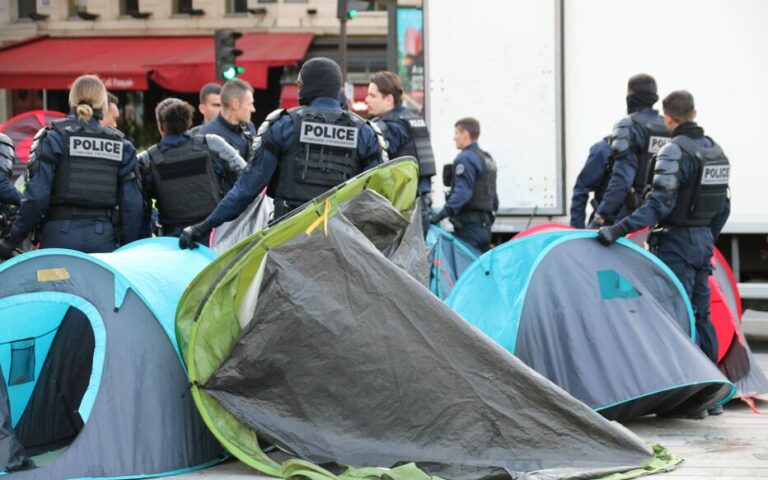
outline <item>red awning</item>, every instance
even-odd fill
[[[98,73],[110,90],[146,90],[148,86],[148,75],[163,88],[180,92],[197,92],[204,84],[214,80],[214,41],[211,37],[121,37],[99,38],[36,38],[0,49],[0,88],[15,89],[67,89],[76,78],[85,73]],[[236,45],[245,52],[237,61],[246,70],[240,77],[259,90],[267,87],[267,68],[294,64],[303,59],[314,35],[308,33],[294,34],[272,33],[268,34],[245,34]]]
[[[280,98],[280,104],[281,108],[290,108],[298,106],[298,86],[294,84],[289,84],[282,87]],[[364,102],[367,95],[368,85],[354,85],[354,98],[352,108],[357,112],[363,112],[367,111],[367,107]]]

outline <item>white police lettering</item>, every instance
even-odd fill
[[[420,118],[418,119],[412,119],[408,120],[409,123],[412,128],[425,128],[426,126],[425,120]]]
[[[649,153],[654,154],[659,152],[661,148],[670,142],[671,138],[667,137],[663,137],[651,136],[649,142],[649,147],[648,149]]]
[[[92,158],[101,158],[121,162],[123,154],[123,143],[120,141],[107,139],[87,137],[71,136],[69,144],[69,151],[71,156],[87,157]]]
[[[301,127],[300,142],[354,149],[357,145],[357,138],[358,130],[354,127],[342,126],[309,122],[303,121]]]
[[[730,166],[726,165],[717,165],[713,166],[705,166],[703,170],[701,182],[702,185],[720,185],[727,184],[729,180]]]

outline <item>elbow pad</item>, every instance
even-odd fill
[[[374,122],[367,120],[366,123],[373,131],[375,135],[381,150],[381,164],[389,161],[388,153],[387,152],[388,147],[388,143],[381,130],[378,125]]]
[[[657,155],[654,167],[654,175],[652,185],[654,189],[669,191],[677,190],[679,186],[678,176],[680,172],[680,164],[679,162],[682,157],[682,151],[675,143],[669,143],[662,148]]]
[[[206,142],[211,152],[215,153],[222,162],[226,170],[232,172],[239,174],[244,170],[246,164],[244,159],[240,156],[238,151],[230,145],[222,138],[214,134],[206,134],[205,136]]]
[[[628,116],[616,124],[613,129],[611,136],[611,141],[610,146],[612,155],[617,159],[625,156],[629,153],[631,138],[631,134],[630,130],[632,123],[632,121]]]

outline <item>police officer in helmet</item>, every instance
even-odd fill
[[[432,223],[438,223],[445,218],[449,218],[454,227],[454,232],[457,237],[482,252],[489,250],[491,239],[491,227],[495,220],[495,213],[498,209],[498,200],[496,186],[497,166],[490,154],[482,150],[477,143],[480,133],[480,124],[475,118],[464,118],[456,121],[454,139],[456,147],[461,150],[451,166],[446,165],[443,173],[445,185],[451,187],[444,207],[432,219]]]
[[[609,225],[625,217],[639,206],[646,187],[649,160],[669,141],[669,133],[666,128],[662,117],[652,107],[658,100],[656,80],[651,76],[646,74],[639,74],[630,78],[628,82],[626,102],[628,115],[614,125],[612,133],[609,138],[611,151],[609,163],[610,175],[604,176],[604,184],[597,189],[602,197],[594,218],[590,223],[589,228],[598,228],[604,225]]]
[[[257,133],[255,155],[235,185],[206,220],[196,225],[185,228],[180,236],[180,247],[195,248],[195,243],[203,239],[211,229],[240,215],[265,187],[275,203],[275,218],[279,218],[299,206],[367,169],[374,167],[386,160],[386,153],[382,148],[383,140],[372,125],[353,113],[342,110],[339,101],[339,92],[342,86],[342,78],[339,66],[331,59],[319,57],[305,62],[300,71],[298,79],[300,106],[289,110],[278,110],[269,115]]]
[[[372,120],[378,125],[388,143],[387,151],[389,158],[393,159],[404,156],[414,156],[419,162],[419,177],[417,195],[421,202],[422,220],[425,236],[428,229],[431,200],[431,177],[437,173],[429,135],[424,119],[403,106],[403,88],[401,80],[396,74],[388,71],[381,71],[376,73],[371,77],[366,98],[369,113],[376,117]]]
[[[651,234],[649,242],[653,251],[676,275],[689,295],[696,319],[697,341],[702,350],[716,363],[718,352],[718,342],[710,317],[710,292],[708,281],[713,246],[730,213],[728,186],[730,165],[720,146],[704,134],[704,130],[693,121],[696,115],[692,94],[685,91],[674,91],[663,100],[664,120],[672,136],[671,143],[663,147],[654,158],[652,188],[645,202],[629,216],[615,225],[601,228],[598,232],[598,239],[605,244],[611,244],[623,235],[647,226],[659,226]]]
[[[168,98],[159,103],[155,110],[158,128],[162,136],[160,143],[139,154],[138,160],[146,193],[156,200],[164,236],[178,236],[183,228],[204,220],[232,186],[245,167],[245,162],[235,149],[215,134],[193,135],[187,131],[191,125],[194,108],[185,101],[175,98]]]
[[[255,111],[253,93],[253,88],[246,82],[237,78],[226,82],[219,91],[220,107],[218,115],[213,119],[196,128],[194,133],[203,135],[212,134],[218,135],[237,150],[239,154],[244,160],[248,161],[253,153],[252,148],[255,132],[255,127],[250,120],[252,115]]]
[[[0,243],[0,257],[8,259],[15,247],[19,244],[42,223],[40,245],[44,248],[54,247],[74,249],[88,253],[113,251],[119,244],[125,244],[138,238],[142,216],[142,200],[137,176],[136,154],[133,145],[117,130],[99,124],[107,104],[107,92],[100,79],[92,74],[77,78],[70,91],[69,102],[72,112],[68,117],[54,121],[51,126],[39,131],[32,145],[29,164],[30,176],[16,221],[9,236]]]

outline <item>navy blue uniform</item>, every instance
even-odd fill
[[[204,223],[210,227],[216,227],[227,221],[234,220],[248,207],[272,179],[281,160],[279,156],[284,154],[290,150],[295,140],[294,123],[289,115],[284,115],[271,124],[264,134],[262,144],[272,144],[276,148],[261,148],[232,188],[221,201]],[[382,152],[375,133],[369,126],[365,125],[359,131],[357,151],[364,169],[369,169],[381,164]],[[342,111],[338,99],[327,97],[319,97],[311,102],[310,107],[318,110],[338,113]],[[290,207],[294,208],[300,205],[288,203]]]
[[[16,189],[8,178],[3,175],[0,175],[0,203],[14,205],[20,205],[21,201],[23,197],[21,193]]]
[[[650,139],[648,131],[636,122],[630,122],[629,131],[629,149],[626,155],[616,159],[606,191],[596,211],[596,215],[605,219],[607,223],[617,222],[632,212],[624,206],[627,194],[633,186],[640,161],[639,157],[647,146]],[[635,112],[644,116],[656,116],[660,118],[657,111],[648,106]]]
[[[664,228],[653,233],[651,238],[652,250],[678,277],[690,299],[697,322],[697,339],[703,351],[716,361],[717,351],[717,338],[709,318],[710,312],[710,291],[708,283],[708,277],[711,271],[711,259],[715,240],[719,235],[730,213],[730,201],[726,201],[724,209],[714,218],[709,226],[666,226],[664,220],[674,209],[677,204],[679,190],[697,181],[696,174],[696,160],[687,152],[683,151],[679,164],[678,182],[680,188],[672,189],[653,189],[644,203],[620,224],[624,231],[629,232],[648,226],[660,225]],[[681,124],[675,131],[673,135],[684,135],[692,139],[697,146],[712,147],[714,142],[704,136],[703,130],[692,122]]]
[[[603,139],[590,147],[587,160],[583,168],[579,174],[573,189],[570,214],[570,226],[581,229],[585,228],[586,208],[590,193],[595,192],[594,205],[599,205],[602,199],[601,187],[606,183],[606,177],[609,175],[608,168],[610,153],[610,145],[607,139]]]
[[[143,204],[138,179],[136,175],[136,154],[134,146],[123,138],[123,154],[119,172],[118,204],[120,209],[121,225],[120,239],[116,238],[111,218],[81,218],[45,220],[42,226],[40,247],[47,248],[68,248],[88,253],[109,252],[114,250],[118,244],[125,244],[137,239],[141,228]],[[50,206],[51,195],[57,166],[65,151],[65,146],[59,133],[50,129],[40,142],[34,151],[36,166],[36,171],[26,186],[23,199],[14,225],[8,239],[15,244],[21,243],[43,220]],[[99,120],[94,117],[88,123],[94,128],[98,126]]]
[[[249,161],[249,157],[252,152],[250,151],[256,131],[253,123],[247,122],[242,124],[234,125],[230,123],[219,114],[215,119],[196,128],[195,134],[205,135],[206,134],[214,134],[223,138],[231,145],[238,150],[238,152],[245,161]]]
[[[477,179],[485,169],[485,161],[480,151],[477,143],[471,143],[460,152],[453,162],[453,184],[452,191],[441,212],[440,216],[457,217],[475,194],[474,190]],[[481,252],[487,250],[491,241],[491,228],[492,222],[459,222],[453,221],[455,235],[462,240]],[[494,195],[493,206],[494,213],[498,210],[498,197]]]

